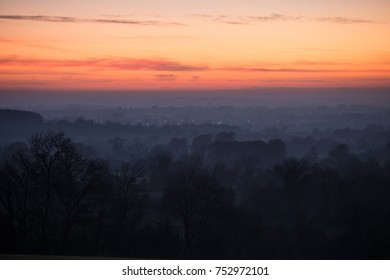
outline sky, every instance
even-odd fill
[[[111,90],[224,89],[284,87],[330,88],[335,87],[390,87],[390,0],[331,0],[323,1],[301,0],[186,0],[136,0],[66,0],[0,0],[0,90],[16,89],[49,90]]]

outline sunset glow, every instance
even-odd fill
[[[324,1],[297,0],[257,1],[252,0],[182,1],[178,0],[158,1],[149,0],[141,1],[90,1],[6,0],[1,2],[0,25],[0,89],[171,89],[224,89],[266,87],[390,87],[390,2],[386,0]]]

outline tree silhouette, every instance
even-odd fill
[[[29,141],[29,152],[31,153],[36,171],[35,178],[37,181],[38,190],[42,196],[42,205],[43,211],[42,215],[40,241],[43,249],[47,246],[46,234],[47,236],[47,226],[49,214],[52,206],[52,200],[56,185],[56,180],[58,183],[58,177],[56,177],[60,172],[60,160],[63,160],[68,157],[67,153],[72,153],[74,149],[71,138],[65,136],[63,132],[58,132],[50,131],[45,134],[41,133],[32,135]]]
[[[194,247],[199,231],[201,224],[212,215],[214,209],[221,203],[222,195],[222,191],[219,187],[215,179],[204,169],[201,166],[199,158],[195,157],[186,157],[178,162],[179,168],[169,179],[168,184],[164,192],[164,204],[166,208],[178,221],[183,228],[184,246],[182,257],[187,258],[191,257],[194,253]]]
[[[304,192],[307,182],[309,178],[309,169],[306,161],[293,159],[287,159],[281,164],[279,164],[274,167],[274,171],[281,176],[286,193],[287,204],[289,215],[291,218],[290,222],[296,223],[303,222],[304,218],[304,208],[303,199]]]

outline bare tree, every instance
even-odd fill
[[[31,206],[35,197],[33,191],[34,186],[33,177],[35,170],[35,166],[26,144],[19,144],[15,152],[0,170],[0,204],[9,220],[10,231],[17,243],[17,247],[23,249],[26,242],[27,236],[29,233],[28,226],[32,210]],[[12,147],[13,150],[16,147]]]
[[[299,222],[303,221],[304,217],[304,212],[303,197],[306,185],[310,176],[309,171],[309,167],[306,161],[302,160],[291,159],[287,159],[281,164],[279,164],[274,167],[274,171],[282,177],[284,186],[286,192],[287,198],[287,202],[288,210],[294,222]]]
[[[40,133],[32,135],[29,141],[29,149],[34,161],[36,169],[36,177],[42,197],[43,212],[41,216],[41,233],[40,239],[42,248],[46,247],[47,224],[48,222],[49,212],[52,205],[52,199],[54,191],[56,178],[55,173],[58,167],[58,163],[61,157],[64,157],[64,154],[72,149],[72,140],[68,137],[65,136],[63,132],[58,132],[50,131],[47,133]]]
[[[137,162],[133,163],[125,162],[120,165],[120,167],[115,170],[114,176],[116,189],[115,190],[116,195],[115,204],[116,220],[119,226],[123,226],[123,225],[126,220],[132,213],[134,209],[138,206],[142,199],[145,190],[140,187],[139,180],[144,176],[145,170],[141,162]]]
[[[164,195],[164,205],[168,210],[177,220],[183,229],[184,243],[183,258],[188,258],[192,255],[196,239],[201,225],[207,218],[211,216],[215,207],[217,207],[221,199],[221,190],[218,186],[216,180],[204,169],[201,166],[199,158],[193,157],[187,157],[179,163],[179,170],[171,175],[170,179],[167,184]]]

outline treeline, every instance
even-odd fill
[[[64,120],[58,120],[44,121],[39,114],[28,112],[0,109],[0,145],[5,145],[18,141],[24,141],[35,131],[61,130],[78,143],[83,143],[93,149],[101,157],[106,157],[112,152],[112,148],[122,148],[121,154],[131,154],[136,143],[145,150],[150,150],[159,145],[170,145],[174,151],[176,145],[180,146],[184,153],[192,153],[193,148],[200,144],[208,145],[212,142],[218,142],[217,138],[225,133],[233,133],[230,142],[255,142],[261,139],[266,142],[275,139],[281,139],[285,146],[287,156],[300,158],[310,156],[315,153],[320,157],[326,156],[336,145],[344,143],[355,153],[366,153],[366,158],[375,157],[381,162],[385,161],[384,148],[390,138],[390,128],[378,125],[368,125],[364,128],[354,129],[346,127],[342,129],[335,129],[335,123],[327,122],[328,129],[319,129],[314,127],[301,131],[280,123],[272,125],[263,129],[257,130],[252,127],[252,123],[248,119],[245,126],[239,126],[237,122],[234,126],[222,123],[213,123],[209,122],[200,124],[190,123],[186,120],[169,123],[161,119],[162,123],[158,126],[147,118],[142,124],[125,124],[109,122],[103,124],[81,118],[72,121]],[[270,116],[264,116],[257,121],[267,122],[274,118]],[[285,119],[291,119],[287,115]]]
[[[4,109],[0,109],[0,142],[6,142],[11,141],[17,139],[25,138],[33,133],[42,129],[44,124],[43,119],[41,115],[37,113],[25,111],[21,111]]]
[[[206,134],[194,138],[190,150],[179,148],[186,146],[186,142],[178,137],[164,146],[157,146],[141,153],[123,153],[120,138],[113,142],[113,155],[107,158],[89,158],[81,151],[86,149],[61,132],[50,131],[31,135],[27,143],[13,143],[2,150],[0,176],[0,254],[4,256],[16,254],[31,255],[35,254],[159,259],[390,259],[390,144],[384,147],[381,159],[351,152],[346,144],[335,145],[326,157],[319,157],[314,153],[303,158],[287,158],[284,142],[280,140],[262,141],[233,141],[233,133],[219,133],[215,139]]]

